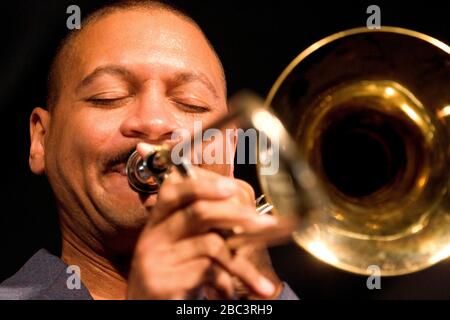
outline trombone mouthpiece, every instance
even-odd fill
[[[126,172],[130,186],[138,192],[152,194],[157,193],[159,187],[166,177],[168,171],[172,165],[170,161],[170,151],[163,147],[157,149],[143,157],[136,151],[132,153],[127,162],[126,168]]]

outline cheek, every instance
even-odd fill
[[[107,117],[106,113],[94,112],[90,108],[79,112],[73,113],[63,121],[61,121],[58,129],[54,134],[54,139],[56,142],[56,153],[58,158],[64,160],[69,167],[79,166],[83,167],[80,170],[94,162],[113,145],[114,136],[117,131],[118,124],[114,117]]]
[[[96,112],[87,112],[81,113],[76,130],[78,131],[80,144],[85,146],[86,148],[93,149],[94,155],[96,150],[100,150],[106,146],[110,146],[113,142],[114,139],[119,132],[120,122],[120,118],[112,113],[94,111]]]

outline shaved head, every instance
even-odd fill
[[[125,0],[109,4],[98,9],[84,19],[81,29],[72,31],[63,39],[59,45],[50,67],[48,78],[47,91],[47,107],[50,112],[58,102],[61,91],[64,87],[65,79],[66,75],[77,65],[77,44],[81,35],[93,25],[102,19],[116,12],[130,10],[140,10],[157,13],[164,12],[172,14],[184,20],[192,25],[202,33],[211,50],[215,55],[220,71],[223,84],[224,95],[226,98],[226,82],[225,73],[220,59],[212,45],[196,22],[186,13],[180,9],[161,1],[149,0]]]

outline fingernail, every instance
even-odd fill
[[[263,215],[261,216],[257,216],[255,217],[255,221],[256,221],[261,225],[269,227],[269,226],[273,226],[277,225],[278,221],[275,217],[268,215]]]
[[[235,226],[237,227],[232,228],[233,233],[236,234],[240,234],[244,232],[244,228],[240,226]]]
[[[236,185],[232,180],[224,178],[222,178],[217,181],[217,188],[220,193],[225,196],[228,196],[234,194],[236,191],[237,187]]]
[[[139,144],[138,142],[136,149],[141,156],[143,157],[149,153],[154,151],[154,146],[146,143],[140,142]]]
[[[259,287],[261,291],[264,295],[270,296],[274,294],[275,288],[274,284],[270,281],[264,277],[261,277],[259,281]]]

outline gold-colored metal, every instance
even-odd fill
[[[168,146],[163,145],[159,146],[155,146],[153,151],[145,157],[141,157],[137,151],[133,152],[128,159],[126,167],[126,172],[130,186],[135,190],[142,193],[154,194],[158,192],[159,186],[167,176],[169,167],[171,166],[170,159],[170,149]]]
[[[301,222],[293,237],[296,243],[321,260],[343,270],[361,274],[371,274],[375,264],[383,276],[406,274],[426,268],[450,256],[450,122],[450,47],[436,39],[414,31],[391,27],[383,27],[378,30],[358,28],[337,33],[315,43],[295,58],[274,84],[265,102],[250,94],[242,94],[231,101],[231,113],[210,126],[217,129],[236,118],[257,129],[271,140],[271,147],[258,149],[258,177],[263,190],[274,214],[296,216]],[[145,191],[146,180],[152,175],[161,184],[165,173],[150,168],[156,163],[131,157],[127,166],[130,182]],[[276,174],[263,174],[263,159],[279,160]],[[165,148],[162,166],[170,167],[169,149]],[[189,160],[177,166],[181,172],[189,173]],[[267,206],[260,209],[265,212]]]
[[[418,32],[392,27],[383,27],[379,30],[357,28],[335,34],[317,42],[300,54],[283,72],[269,93],[266,104],[272,108],[296,143],[329,199],[328,207],[320,212],[312,210],[302,215],[301,227],[294,235],[294,241],[318,258],[338,268],[360,274],[371,274],[370,265],[378,266],[383,276],[411,273],[428,267],[450,256],[450,205],[449,188],[450,132],[448,120],[450,101],[450,48],[442,42]],[[276,213],[282,215],[289,198],[300,197],[293,186],[286,186],[286,172],[281,167],[280,174],[273,176],[258,175],[260,182]]]

